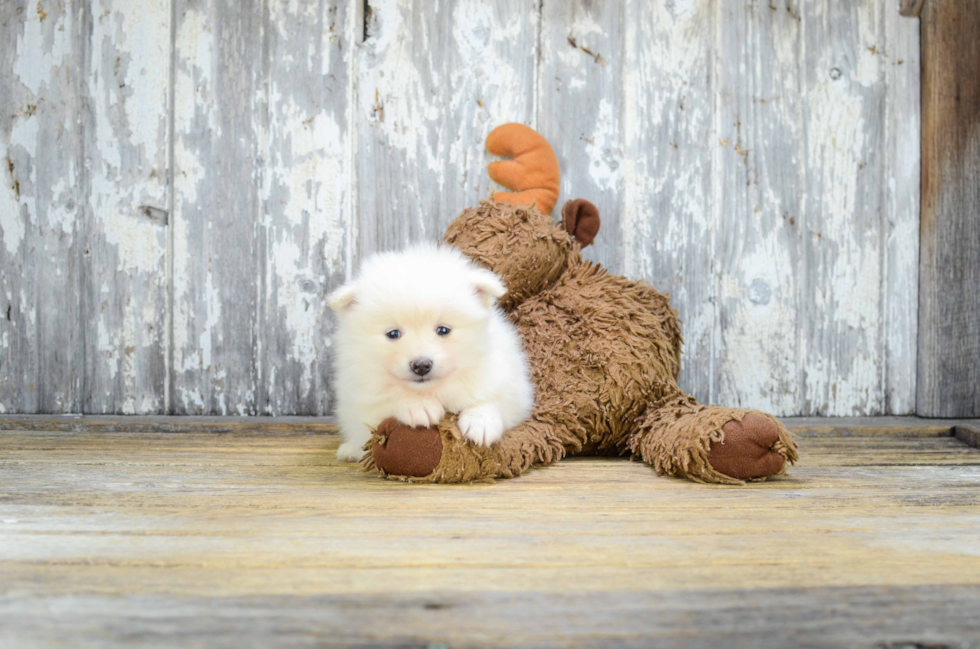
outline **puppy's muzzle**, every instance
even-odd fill
[[[428,358],[419,358],[412,360],[409,364],[413,373],[421,377],[427,375],[431,370],[434,362]]]

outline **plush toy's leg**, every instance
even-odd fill
[[[458,483],[516,477],[535,464],[549,464],[562,459],[565,447],[550,426],[532,419],[507,431],[501,440],[489,447],[475,445],[463,438],[456,425],[456,416],[450,414],[444,418],[437,428],[412,428],[392,418],[382,422],[373,438],[364,448],[369,452],[361,462],[365,467],[380,470],[383,475],[417,482]]]
[[[702,406],[692,398],[678,392],[651,404],[637,422],[637,428],[629,440],[629,448],[662,475],[675,475],[696,481],[740,485],[744,480],[761,478],[784,473],[787,465],[797,461],[797,448],[785,427],[769,414],[715,406]]]

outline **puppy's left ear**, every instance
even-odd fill
[[[334,310],[339,313],[345,311],[353,305],[356,301],[356,294],[355,287],[352,283],[348,283],[332,292],[327,298],[328,305]]]
[[[475,291],[482,304],[488,308],[494,304],[496,300],[506,294],[507,290],[500,278],[494,273],[485,269],[475,269],[472,273],[472,282]]]

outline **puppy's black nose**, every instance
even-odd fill
[[[410,361],[410,368],[417,376],[424,376],[429,373],[433,365],[432,359],[427,358],[418,358]]]

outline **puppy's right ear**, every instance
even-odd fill
[[[507,291],[506,287],[497,275],[491,271],[482,268],[473,270],[472,281],[477,296],[484,306],[488,308],[493,305],[496,300],[504,295]]]
[[[339,313],[345,311],[356,302],[356,296],[355,287],[352,282],[337,289],[330,294],[327,299],[328,304],[331,308]]]

